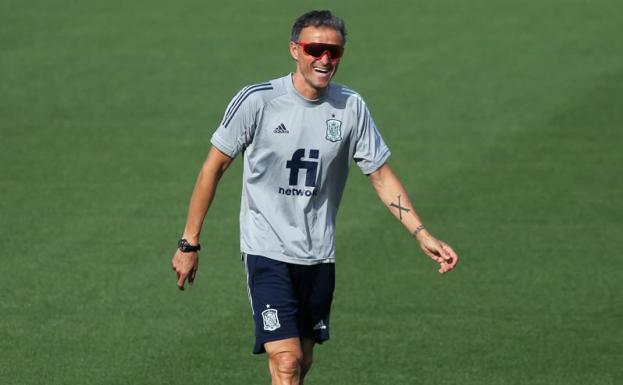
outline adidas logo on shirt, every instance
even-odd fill
[[[272,131],[275,133],[280,134],[288,134],[289,132],[283,123],[282,123]]]

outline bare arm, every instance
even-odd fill
[[[216,189],[220,178],[228,167],[232,163],[233,159],[223,153],[213,146],[209,152],[207,157],[197,178],[196,183],[190,201],[188,209],[187,219],[182,238],[186,239],[191,245],[195,245],[199,243],[200,232],[206,215],[215,195]],[[193,284],[198,267],[198,252],[183,252],[177,250],[172,259],[172,268],[176,271],[178,280],[177,285],[183,291],[186,279],[188,279],[189,284]]]
[[[389,210],[418,241],[423,252],[437,262],[440,266],[439,272],[442,274],[453,269],[456,265],[458,261],[458,256],[450,246],[434,237],[425,229],[421,220],[415,210],[401,182],[391,169],[388,164],[385,164],[368,176],[379,197]]]

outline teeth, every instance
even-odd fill
[[[322,73],[328,73],[329,71],[329,69],[315,68],[315,71]]]

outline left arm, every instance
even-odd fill
[[[439,272],[443,274],[453,269],[456,265],[458,261],[458,256],[450,246],[432,236],[425,228],[421,220],[415,210],[401,182],[391,169],[388,164],[385,164],[368,176],[380,199],[389,210],[418,241],[423,252],[437,262],[440,266]]]

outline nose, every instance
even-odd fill
[[[330,51],[324,51],[319,59],[317,60],[323,64],[329,64],[331,61],[331,56],[329,52]]]

